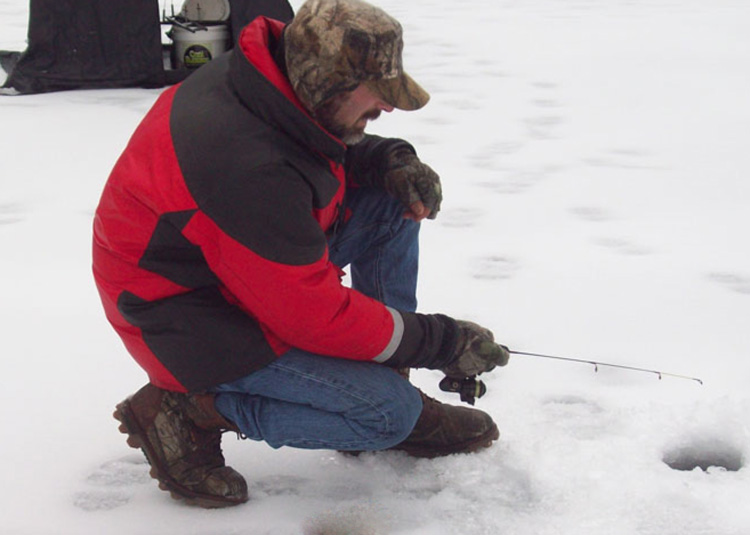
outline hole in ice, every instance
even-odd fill
[[[664,463],[674,470],[691,471],[697,468],[707,472],[712,468],[729,471],[738,471],[744,467],[744,455],[740,448],[721,439],[704,438],[687,443],[681,444],[666,451],[662,459]]]

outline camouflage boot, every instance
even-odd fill
[[[220,416],[213,406],[213,396],[177,393],[164,390],[149,384],[140,389],[137,393],[118,404],[113,416],[121,422],[120,431],[128,436],[127,442],[131,447],[141,448],[151,466],[151,476],[159,481],[160,489],[169,491],[174,499],[183,499],[189,504],[209,508],[225,507],[245,503],[248,499],[246,482],[240,474],[226,465],[220,446],[222,431],[235,427]]]
[[[499,439],[499,429],[488,414],[477,409],[443,404],[420,391],[423,402],[422,412],[413,430],[407,439],[391,449],[404,451],[414,457],[434,458],[459,453],[470,453],[490,446],[494,440]]]

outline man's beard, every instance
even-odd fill
[[[313,114],[318,123],[325,128],[328,132],[342,141],[347,145],[355,145],[364,139],[365,133],[365,126],[360,127],[355,124],[363,119],[374,120],[380,116],[381,112],[378,108],[369,110],[363,114],[351,125],[344,124],[339,121],[335,117],[339,110],[345,94],[340,94],[333,97],[321,105]]]

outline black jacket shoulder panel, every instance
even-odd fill
[[[180,168],[186,184],[199,207],[230,236],[266,259],[293,265],[312,263],[321,257],[326,247],[325,235],[312,214],[314,208],[321,209],[329,205],[341,185],[331,171],[328,161],[282,130],[270,124],[245,105],[228,81],[231,52],[202,67],[176,91],[170,118],[172,139]],[[259,84],[256,98],[260,101],[268,97],[265,86]]]
[[[221,227],[224,232],[260,256],[274,262],[292,265],[303,265],[312,263],[322,258],[327,246],[325,234],[313,216],[313,196],[308,184],[292,167],[270,163],[269,165],[255,167],[240,180],[221,180],[222,185],[216,188],[215,194],[205,198],[201,204],[202,210]]]

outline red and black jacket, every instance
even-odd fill
[[[102,194],[94,222],[93,271],[108,319],[156,386],[176,391],[197,391],[250,374],[292,347],[328,356],[379,362],[392,366],[441,367],[454,359],[456,323],[445,316],[399,312],[340,284],[340,269],[329,262],[326,235],[339,215],[347,180],[377,181],[365,175],[378,173],[385,150],[405,142],[370,137],[353,151],[322,129],[304,110],[273,56],[284,24],[261,17],[243,30],[238,47],[201,68],[183,83],[164,92],[140,124],[114,168]]]

